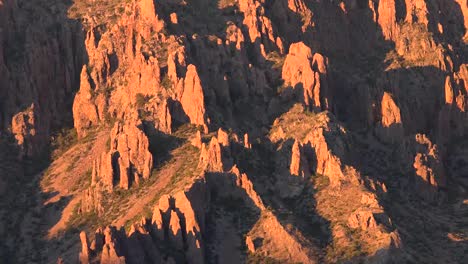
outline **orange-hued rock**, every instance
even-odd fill
[[[139,263],[143,263],[147,262],[152,263],[164,263],[157,245],[151,236],[151,232],[147,219],[143,219],[139,222],[131,225],[129,233],[126,233],[123,229],[117,230],[115,227],[111,226],[106,227],[105,230],[99,229],[95,232],[95,237],[87,251],[89,254],[89,262],[84,262],[80,259],[81,263],[106,263],[110,264]],[[83,248],[80,256],[85,255],[84,253],[87,249]]]
[[[316,164],[315,169],[318,174],[329,176],[331,185],[336,186],[340,185],[340,182],[345,179],[350,180],[351,175],[344,176],[346,173],[345,166],[342,162],[341,159],[346,156],[345,145],[345,135],[340,126],[332,122],[331,121],[329,116],[323,114],[315,129],[308,134],[303,144],[310,144],[315,153],[316,159]],[[334,140],[329,136],[335,135]]]
[[[178,18],[176,13],[171,13],[170,15],[170,19],[172,24],[178,24]]]
[[[251,43],[254,43],[259,50],[261,54],[265,57],[267,52],[278,50],[282,53],[284,48],[280,39],[276,37],[272,22],[265,14],[265,10],[263,5],[263,1],[253,0],[239,0],[239,10],[244,14],[244,18],[243,23],[248,31],[248,35]]]
[[[385,39],[390,40],[398,37],[399,31],[399,27],[397,23],[397,12],[396,8],[397,2],[394,0],[380,0],[378,4],[378,22],[382,30]]]
[[[270,212],[263,212],[261,218],[257,221],[252,229],[248,234],[252,241],[256,241],[258,239],[262,243],[261,247],[255,249],[256,254],[262,255],[274,258],[280,260],[281,263],[289,261],[303,263],[318,263],[316,257],[312,254],[313,248],[298,235],[288,230],[281,223],[276,216],[275,216]]]
[[[205,106],[203,89],[201,83],[200,79],[197,72],[197,68],[193,65],[187,65],[187,71],[184,82],[183,90],[180,101],[183,109],[192,124],[206,126],[205,113]]]
[[[265,210],[265,207],[261,198],[254,189],[253,183],[252,182],[245,173],[241,173],[237,167],[238,166],[233,166],[232,170],[231,168],[231,173],[233,173],[236,177],[236,186],[246,193],[248,198],[252,201],[255,206],[261,210]]]
[[[467,29],[468,27],[468,5],[466,1],[464,0],[455,0],[461,9],[465,29]],[[466,40],[468,35],[468,32],[465,32],[465,34],[463,37],[464,40]]]
[[[379,125],[376,130],[380,138],[388,142],[395,142],[403,138],[404,130],[402,122],[400,109],[394,100],[390,93],[384,92],[381,101],[381,121]]]
[[[169,233],[169,238],[174,247],[179,250],[183,250],[184,245],[182,231],[183,233],[181,226],[179,217],[175,211],[171,211],[170,213],[169,220],[170,218],[169,225],[169,229],[168,227]]]
[[[147,137],[140,127],[142,126],[141,121],[128,121],[125,123],[116,123],[111,133],[111,152],[117,152],[119,157],[118,158],[117,165],[120,170],[120,178],[122,187],[128,188],[130,183],[124,182],[131,178],[135,179],[139,178],[148,179],[151,173],[153,166],[153,159],[152,155],[149,151],[149,141]]]
[[[154,209],[151,224],[156,236],[162,241],[169,241],[176,248],[184,252],[189,260],[189,263],[203,263],[204,255],[204,246],[201,233],[204,224],[205,204],[206,191],[203,182],[195,182],[190,187],[171,196],[166,195],[160,198],[158,205]],[[164,236],[165,232],[169,235],[166,239]]]
[[[156,235],[157,238],[161,240],[164,240],[164,232],[163,217],[161,211],[159,207],[155,207],[153,210],[152,218],[151,219],[151,223],[154,229],[153,230],[153,231]]]
[[[250,143],[249,136],[246,132],[244,135],[244,146],[246,149],[250,149],[252,148],[252,144]]]
[[[104,186],[106,186],[108,190],[112,190],[113,186],[114,178],[114,169],[112,165],[113,163],[113,157],[112,153],[102,153],[100,157],[93,161],[92,174],[92,179],[91,181],[92,185],[96,185],[98,182],[102,182]]]
[[[291,45],[282,69],[282,77],[284,80],[286,85],[291,87],[299,93],[302,94],[303,101],[308,107],[319,109],[327,109],[329,105],[329,97],[328,99],[329,90],[328,85],[326,80],[327,76],[327,68],[328,60],[319,54],[313,54],[310,48],[300,41]]]
[[[191,140],[191,144],[196,147],[200,149],[202,148],[202,144],[203,144],[202,140],[201,131],[197,130],[196,134],[195,135]]]
[[[463,240],[467,186],[468,80],[467,50],[468,9],[467,0],[345,0],[323,1],[289,0],[206,0],[48,1],[0,0],[0,238],[0,256],[13,263],[77,261],[80,243],[77,238],[53,232],[60,227],[72,229],[79,225],[90,235],[81,232],[81,263],[237,263],[253,261],[287,263],[345,263],[460,262],[466,250]],[[79,139],[63,143],[73,136],[59,133],[74,123]],[[451,202],[435,208],[412,193],[442,204],[449,193]],[[39,248],[36,239],[46,233],[58,235],[52,239],[41,239]],[[113,225],[90,234],[95,225]],[[150,220],[147,207],[154,206]],[[399,231],[406,245],[400,246]],[[86,181],[91,168],[91,185]],[[191,135],[195,125],[200,131]]]
[[[447,75],[445,86],[446,104],[453,105],[461,112],[465,112],[467,108],[466,103],[468,91],[466,87],[468,87],[468,68],[466,64],[461,64],[459,71],[454,73],[452,77]]]
[[[291,175],[299,176],[300,175],[301,159],[301,151],[300,146],[301,148],[299,141],[296,140],[293,145],[292,150],[290,166],[290,171]]]
[[[365,231],[372,229],[377,229],[378,225],[374,217],[374,213],[370,210],[358,210],[348,218],[348,226],[354,229],[359,228]]]
[[[452,85],[451,78],[448,76],[447,75],[445,82],[445,100],[446,104],[451,105],[454,103],[454,90]]]
[[[27,156],[31,157],[37,153],[40,149],[40,138],[38,137],[37,130],[38,123],[36,111],[37,110],[34,104],[27,108],[27,109],[13,116],[11,123],[11,133],[14,135],[16,142],[20,149],[20,158]]]
[[[90,128],[90,127],[99,123],[99,118],[96,106],[94,103],[93,93],[94,93],[87,70],[86,66],[83,66],[81,73],[80,85],[80,89],[76,95],[73,105],[73,109],[74,125],[77,131],[78,137],[81,138],[87,135],[86,130]]]
[[[204,201],[199,199],[204,199],[205,192],[203,188],[198,188],[197,184],[195,184],[187,191],[180,192],[174,195],[176,210],[184,217],[185,225],[185,231],[184,229],[186,239],[185,241],[187,246],[186,253],[191,263],[202,263],[204,259],[204,247],[202,237],[201,235],[203,222],[199,223],[199,222],[204,220],[204,212],[199,211],[203,206]],[[198,209],[197,205],[202,207]]]
[[[147,113],[152,113],[152,118],[154,125],[155,129],[164,133],[168,134],[172,134],[172,124],[173,120],[169,105],[168,100],[156,101],[158,100],[153,100],[147,105],[145,109]]]
[[[406,5],[406,17],[405,21],[408,23],[419,23],[423,24],[427,27],[429,23],[429,17],[428,19],[429,11],[426,2],[427,1],[415,0],[407,0],[405,1]]]
[[[255,253],[255,247],[254,242],[253,242],[251,237],[247,235],[245,239],[245,241],[247,248],[250,252]]]
[[[90,262],[90,252],[89,243],[85,232],[81,230],[80,235],[81,247],[81,251],[79,254],[79,260],[81,264],[89,264]]]
[[[218,129],[217,138],[219,143],[224,147],[228,147],[230,144],[229,138],[229,134],[221,128]]]
[[[153,166],[153,157],[149,150],[149,140],[145,134],[141,129],[141,121],[137,120],[128,120],[124,122],[116,122],[111,132],[110,141],[110,150],[102,154],[101,157],[94,161],[92,173],[92,183],[95,184],[100,181],[111,191],[117,178],[117,172],[119,176],[119,187],[123,189],[129,189],[133,183],[138,184],[141,179],[149,179]]]
[[[183,46],[177,46],[174,50],[170,51],[169,52],[167,60],[168,74],[168,76],[174,86],[178,87],[179,85],[183,87],[183,77],[185,74],[187,69],[186,54],[185,47]]]
[[[303,155],[301,143],[297,140],[296,139],[292,147],[291,154],[290,171],[291,175],[296,176],[306,177],[310,176],[308,165],[307,161]]]
[[[101,264],[122,264],[126,263],[125,257],[121,254],[119,245],[118,244],[119,242],[116,236],[116,231],[114,228],[108,227],[104,230],[103,236],[104,234],[104,244],[102,249],[101,258]]]
[[[210,142],[207,146],[204,142],[202,145],[199,163],[199,167],[200,167],[207,171],[222,172],[224,169],[223,158],[222,153],[221,146],[216,137],[212,137]]]
[[[349,182],[356,182],[359,177],[359,173],[356,169],[349,165],[350,155],[349,149],[350,141],[347,130],[340,124],[332,114],[326,111],[318,114],[312,115],[299,104],[296,104],[286,113],[275,120],[269,137],[272,142],[284,142],[288,140],[294,141],[297,140],[308,149],[306,159],[315,174],[327,176],[330,180],[330,184],[335,187],[340,186],[342,181]],[[291,152],[288,148],[287,155],[288,159],[287,163],[287,173],[290,173],[290,158]],[[303,164],[307,164],[304,160]]]
[[[393,125],[397,124],[401,124],[401,117],[400,110],[398,107],[390,94],[386,92],[384,92],[381,103],[382,119],[382,126],[387,128],[392,126]]]
[[[416,134],[416,153],[413,165],[417,177],[416,184],[416,188],[418,189],[418,193],[429,200],[433,200],[437,199],[437,194],[440,188],[446,188],[446,178],[445,171],[442,159],[440,156],[438,145],[432,143],[426,135],[420,134]]]
[[[90,187],[84,192],[83,197],[81,200],[80,209],[80,213],[85,213],[94,212],[99,216],[103,215],[104,211],[103,202],[103,189],[99,185],[97,186],[92,186]]]
[[[150,25],[151,28],[157,32],[161,31],[165,26],[164,21],[158,19],[156,12],[155,2],[151,0],[140,0],[139,2],[139,6],[140,14],[142,17],[143,21]]]

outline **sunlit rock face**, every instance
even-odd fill
[[[468,25],[467,3],[463,0],[373,0],[315,1],[293,0],[203,0],[53,1],[0,0],[0,211],[0,258],[6,263],[386,263],[465,263],[468,222],[466,211],[468,187],[468,155],[466,102],[468,82],[466,45]]]

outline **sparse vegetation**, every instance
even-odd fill
[[[81,203],[78,203],[73,210],[73,212],[69,220],[66,224],[66,229],[62,232],[67,233],[76,234],[80,232],[83,228],[88,227],[87,230],[95,230],[101,223],[101,222],[98,215],[94,212],[90,212],[82,213],[78,212],[80,211]]]
[[[314,186],[316,190],[316,191],[320,191],[324,189],[329,186],[330,182],[329,177],[325,175],[318,174],[313,177]]]
[[[78,19],[82,18],[91,12],[93,13],[93,17],[95,21],[99,24],[105,25],[111,25],[115,23],[119,17],[124,14],[125,9],[124,4],[128,3],[132,0],[113,0],[109,1],[105,0],[100,0],[88,1],[81,0],[79,1],[74,1],[74,5],[69,8],[68,12],[68,16],[73,19]]]
[[[247,256],[246,264],[277,264],[284,263],[280,261],[270,257],[264,255],[260,253],[251,253],[249,252]]]
[[[59,133],[58,131],[57,135],[52,137],[52,158],[55,159],[58,157],[78,142],[77,131],[73,128],[69,128],[71,129],[62,129]]]
[[[143,109],[145,105],[149,99],[149,97],[147,96],[142,95],[144,94],[139,93],[137,94],[136,95],[136,107],[139,109]]]
[[[303,140],[312,130],[322,118],[327,113],[315,113],[310,111],[306,109],[300,104],[295,104],[290,110],[278,118],[278,122],[275,124],[273,126],[270,133],[270,138],[274,141],[278,138],[294,139]]]
[[[285,56],[280,55],[277,51],[273,51],[273,52],[268,53],[267,57],[265,58],[269,61],[273,63],[272,68],[281,70],[283,67],[285,60]]]
[[[167,74],[165,74],[161,82],[161,86],[165,89],[169,91],[170,90],[172,90],[173,86],[172,82]]]

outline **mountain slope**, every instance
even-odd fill
[[[464,263],[468,239],[466,159],[466,103],[468,75],[466,47],[468,8],[465,0],[356,0],[334,1],[296,0],[180,0],[46,1],[0,0],[0,222],[0,257],[8,263],[356,263]]]

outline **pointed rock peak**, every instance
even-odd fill
[[[200,129],[199,131],[198,129],[195,135],[191,140],[191,144],[196,147],[200,149],[202,148],[202,137]]]
[[[198,75],[197,68],[191,64],[187,67],[187,71],[184,82],[184,86],[180,102],[185,113],[188,117],[191,124],[200,125],[205,127],[207,124],[205,116],[205,108],[204,95],[202,86],[201,81]]]
[[[87,133],[87,129],[94,125],[97,125],[99,122],[99,118],[96,105],[93,99],[93,91],[86,65],[84,65],[81,72],[80,83],[80,88],[75,97],[73,104],[73,111],[74,125],[77,131],[78,137],[81,138],[85,137]]]
[[[244,135],[244,147],[247,149],[251,149],[252,147],[252,146],[249,139],[249,136],[246,132]]]
[[[327,81],[327,59],[318,53],[314,55],[309,47],[302,42],[291,44],[288,55],[286,57],[282,70],[282,76],[286,86],[290,86],[299,96],[302,96],[303,103],[307,106],[317,108],[320,110],[327,109],[329,104],[329,91]]]
[[[218,129],[217,138],[218,142],[224,147],[228,147],[230,144],[229,140],[229,136],[228,133],[221,128]]]
[[[207,146],[203,143],[201,154],[200,156],[199,167],[203,168],[207,171],[220,172],[224,171],[224,165],[222,159],[222,153],[221,146],[216,137],[212,137],[212,138],[208,146]]]
[[[392,95],[388,92],[384,92],[381,103],[382,125],[385,127],[389,127],[394,124],[401,124],[401,116],[399,107],[397,105],[394,100]]]
[[[445,85],[445,98],[446,104],[451,105],[453,104],[454,100],[454,90],[452,85],[452,81],[450,77],[451,76],[447,76],[446,78]]]
[[[292,147],[291,161],[290,166],[290,171],[291,175],[298,176],[301,174],[301,145],[298,140],[295,140],[295,141]]]

